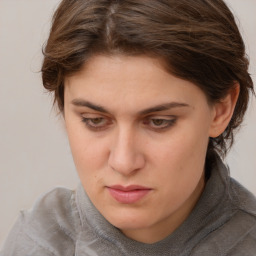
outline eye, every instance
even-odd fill
[[[87,127],[91,130],[95,131],[102,130],[108,127],[111,123],[112,122],[108,119],[104,117],[84,117],[83,115],[82,120],[82,122],[86,124]]]
[[[151,121],[154,126],[161,126],[167,123],[165,122],[168,120],[160,119],[152,119]]]
[[[150,129],[157,130],[163,130],[168,128],[174,125],[176,121],[176,118],[174,117],[166,118],[150,117],[149,117],[143,122],[145,126],[146,125],[149,126]]]

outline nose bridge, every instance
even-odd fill
[[[130,126],[123,126],[117,128],[114,134],[114,136],[111,149],[110,148],[109,164],[112,169],[123,174],[124,175],[128,175],[132,172],[139,169],[143,167],[144,161],[143,156],[138,147],[138,142],[137,138],[138,138],[137,134],[136,129]]]

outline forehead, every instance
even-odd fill
[[[142,55],[140,56],[114,55],[97,55],[90,58],[84,65],[80,71],[71,76],[66,78],[65,85],[70,84],[70,79],[74,83],[75,79],[78,82],[79,79],[93,82],[94,81],[101,81],[100,85],[117,82],[120,82],[120,79],[123,79],[123,83],[132,83],[136,80],[146,81],[153,81],[156,79],[161,80],[167,73],[164,68],[164,62],[160,59],[150,57]]]
[[[187,104],[192,105],[200,99],[205,100],[204,94],[197,86],[190,82],[176,77],[166,71],[162,61],[158,59],[145,56],[125,56],[121,55],[113,56],[98,55],[91,58],[83,67],[79,72],[66,78],[65,83],[65,96],[69,101],[75,98],[83,98],[87,100],[93,100],[97,103],[119,107],[124,105],[136,108],[145,108],[150,102],[150,105],[156,105],[169,102],[183,102]]]

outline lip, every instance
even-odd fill
[[[148,193],[153,189],[138,185],[123,186],[121,185],[113,185],[115,186],[111,186],[107,187],[108,190],[110,194],[114,199],[120,203],[125,204],[132,204],[140,200],[148,194]]]

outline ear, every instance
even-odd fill
[[[239,83],[236,82],[232,88],[224,98],[217,102],[213,105],[213,119],[210,128],[209,133],[209,137],[217,137],[223,133],[228,125],[232,117],[240,91],[240,87]]]

